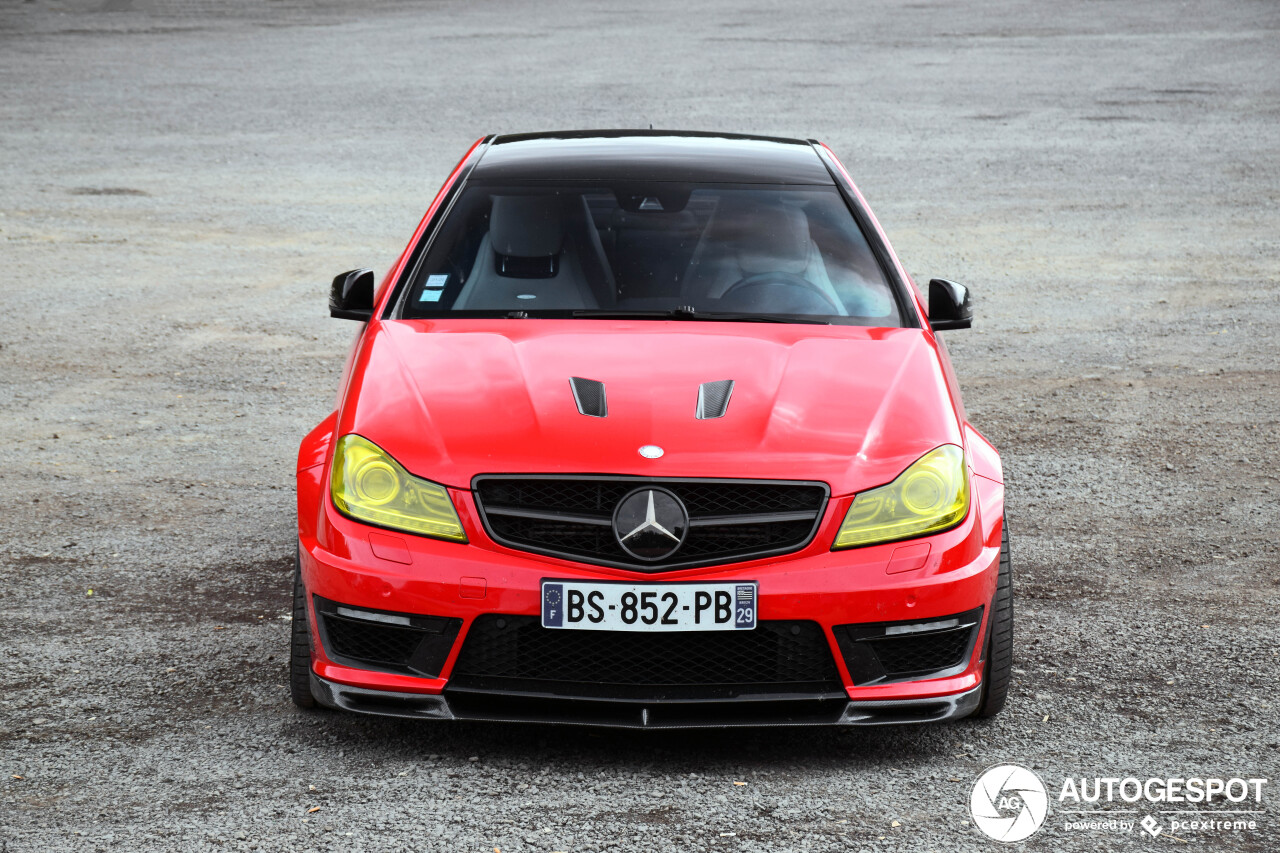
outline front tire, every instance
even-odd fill
[[[1002,519],[1002,535],[997,589],[994,598],[989,626],[986,662],[984,670],[982,700],[973,717],[991,717],[999,713],[1005,706],[1011,681],[1013,650],[1013,599],[1008,524]]]
[[[295,563],[289,665],[289,675],[291,699],[296,706],[303,709],[313,709],[317,704],[310,687],[311,663],[311,652],[305,589],[301,580],[300,569],[300,559],[296,556]]]

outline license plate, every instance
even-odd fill
[[[757,587],[756,582],[640,584],[620,582],[586,582],[563,580],[543,580],[542,585],[542,624],[543,628],[648,632],[750,630],[756,627]]]

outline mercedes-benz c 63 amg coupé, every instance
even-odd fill
[[[340,274],[332,283],[330,314],[363,323],[347,361],[335,410],[302,441],[297,465],[298,549],[292,624],[291,688],[296,704],[420,718],[532,721],[632,727],[902,723],[996,714],[1005,702],[1012,665],[1012,603],[1000,457],[968,422],[940,331],[971,325],[967,289],[935,278],[924,296],[905,272],[853,182],[829,148],[813,141],[688,132],[583,131],[488,137],[477,142],[446,180],[405,251],[378,287],[369,269]]]

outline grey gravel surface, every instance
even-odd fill
[[[942,850],[996,848],[968,820],[968,791],[985,766],[1018,761],[1056,787],[1065,776],[1280,776],[1277,716],[1280,481],[1280,6],[1269,2],[842,3],[486,3],[7,2],[0,4],[0,637],[0,850]],[[947,334],[972,419],[1004,453],[1018,605],[1015,693],[1002,717],[939,727],[629,734],[521,726],[418,724],[294,710],[285,686],[295,446],[327,412],[354,326],[325,317],[326,281],[341,269],[390,266],[452,163],[482,133],[568,127],[648,126],[819,136],[844,158],[913,275],[966,281],[979,300],[977,328]],[[1174,847],[1268,851],[1280,847],[1280,816],[1266,798],[1256,831],[1160,836],[1067,830],[1058,808],[1025,848],[1056,851]]]

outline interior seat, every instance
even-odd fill
[[[815,293],[812,303],[823,303],[816,313],[847,314],[830,280],[820,252],[812,239],[804,211],[798,207],[774,203],[766,205],[750,198],[741,199],[725,193],[695,250],[684,277],[683,292],[685,301],[705,310],[716,310],[718,301],[739,281],[761,273],[779,273],[797,276],[809,282],[831,302],[830,306]]]
[[[566,310],[593,309],[612,304],[613,282],[582,197],[521,196],[493,196],[488,230],[479,247],[472,271],[453,305],[454,310]]]

